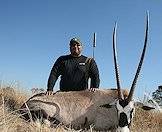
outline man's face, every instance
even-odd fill
[[[71,55],[76,56],[76,57],[81,55],[82,49],[82,45],[78,43],[74,42],[71,44],[70,45],[70,49]]]

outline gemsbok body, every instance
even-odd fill
[[[113,32],[113,51],[115,71],[117,85],[117,89],[96,89],[94,93],[88,90],[80,91],[58,92],[54,93],[54,95],[47,95],[44,93],[36,94],[23,104],[21,113],[22,112],[27,120],[31,118],[39,117],[43,120],[48,120],[52,124],[62,124],[66,126],[69,126],[75,129],[80,129],[87,128],[91,125],[93,125],[95,130],[114,130],[118,132],[128,132],[130,131],[129,127],[132,120],[135,107],[135,104],[133,100],[133,95],[138,77],[139,75],[144,58],[147,44],[148,34],[148,26],[149,20],[147,14],[146,27],[144,45],[141,56],[136,73],[129,92],[126,90],[121,89],[120,84],[118,65],[117,61],[116,40],[116,23]]]

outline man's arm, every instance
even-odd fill
[[[53,88],[57,80],[61,73],[61,66],[62,60],[60,56],[56,61],[54,65],[53,66],[48,79],[47,87],[47,91],[53,91]]]
[[[90,71],[89,75],[90,73],[91,83],[90,87],[93,88],[99,88],[100,80],[99,75],[99,71],[96,63],[94,59],[92,59],[90,65]]]

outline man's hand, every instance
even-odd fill
[[[47,90],[46,95],[53,95],[55,93],[52,91],[48,91]]]
[[[91,92],[95,92],[96,90],[96,88],[90,88],[89,91]]]

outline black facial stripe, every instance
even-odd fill
[[[131,122],[133,117],[133,113],[134,109],[133,108],[130,112],[130,122],[128,124],[128,128],[130,128]]]
[[[121,100],[123,99],[119,100],[119,103],[123,108],[128,105],[129,102],[126,100]]]
[[[132,119],[133,115],[133,113],[134,109],[133,108],[130,112],[130,119]]]
[[[119,126],[122,127],[128,126],[128,123],[127,116],[123,111],[121,114],[120,112],[119,122]]]

